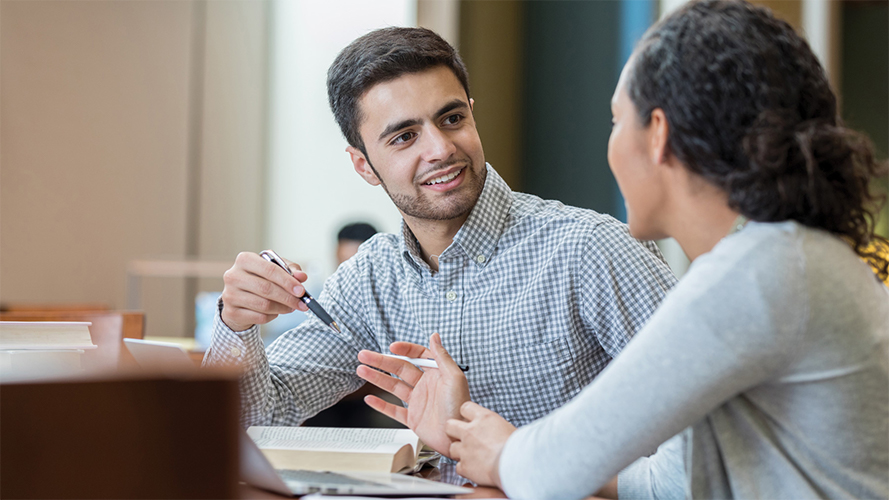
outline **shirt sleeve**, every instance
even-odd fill
[[[685,440],[685,432],[674,437],[662,444],[654,455],[640,458],[618,474],[618,500],[683,500],[687,498],[684,464]]]
[[[598,490],[623,468],[700,419],[723,402],[768,379],[778,376],[792,362],[792,344],[804,328],[807,302],[798,255],[778,255],[763,263],[754,258],[733,259],[729,256],[701,256],[680,284],[671,292],[646,326],[594,382],[561,409],[515,432],[506,443],[498,464],[504,490],[511,498],[564,499],[581,498]]]
[[[662,301],[666,294],[676,284],[676,279],[654,242],[637,240],[630,235],[626,225],[614,221],[598,225],[593,234],[584,244],[582,254],[578,260],[581,264],[578,283],[585,289],[582,298],[584,307],[582,313],[585,322],[592,325],[600,345],[613,358],[621,351],[635,334],[640,331]]]
[[[240,370],[241,423],[244,427],[255,425],[296,426],[362,386],[364,382],[354,373],[358,365],[357,354],[361,349],[380,350],[364,320],[362,291],[357,287],[345,285],[358,282],[359,276],[368,267],[354,257],[328,279],[318,301],[340,326],[342,333],[338,334],[311,313],[299,326],[281,335],[266,351],[263,345],[257,325],[243,332],[233,332],[221,319],[221,302],[215,318],[213,339],[203,362],[204,366],[221,365],[238,366]]]

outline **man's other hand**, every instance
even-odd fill
[[[284,260],[294,275],[289,275],[284,269],[266,260],[256,253],[242,252],[237,257],[233,266],[224,273],[224,289],[222,295],[223,308],[221,314],[223,322],[231,329],[237,332],[247,330],[255,324],[266,324],[281,314],[291,313],[295,310],[308,311],[307,307],[299,298],[306,292],[302,284],[308,277],[297,264]]]
[[[462,371],[443,347],[438,332],[430,337],[430,349],[409,342],[397,342],[390,345],[390,350],[395,354],[415,358],[433,358],[439,367],[422,370],[405,361],[384,356],[376,352],[364,350],[359,353],[358,360],[368,366],[360,365],[355,372],[363,379],[392,394],[408,404],[407,408],[387,402],[375,396],[365,396],[365,402],[374,409],[392,418],[413,430],[427,446],[448,457],[451,443],[445,432],[445,424],[449,419],[458,418],[461,405],[469,399],[468,381]],[[388,375],[389,372],[399,378]]]

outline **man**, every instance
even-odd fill
[[[367,183],[383,187],[403,216],[402,235],[377,234],[327,280],[319,301],[343,329],[337,334],[313,316],[264,351],[255,326],[296,308],[307,309],[299,300],[306,277],[294,264],[295,278],[253,253],[242,253],[227,273],[213,340],[204,364],[242,364],[242,425],[296,425],[360,387],[357,354],[362,349],[386,353],[395,340],[425,345],[434,331],[459,364],[467,365],[468,389],[472,399],[518,426],[538,419],[568,401],[606,366],[646,321],[675,280],[653,244],[633,240],[625,226],[611,217],[512,191],[486,162],[474,121],[465,67],[454,49],[431,30],[413,28],[386,28],[361,36],[341,52],[327,73],[330,106],[347,140],[354,169]],[[425,442],[447,455],[448,444],[431,439]]]

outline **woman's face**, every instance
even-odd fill
[[[608,145],[608,162],[624,197],[628,216],[628,223],[632,236],[641,239],[659,239],[667,236],[661,227],[660,216],[664,207],[665,191],[660,171],[653,158],[653,140],[651,126],[643,124],[626,89],[633,57],[631,58],[623,70],[611,101],[612,119],[613,126]]]

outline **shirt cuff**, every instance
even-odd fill
[[[237,365],[242,363],[248,351],[254,350],[263,344],[259,335],[259,327],[255,325],[248,329],[237,333],[231,329],[222,321],[221,314],[223,303],[220,297],[214,319],[212,340],[203,361],[202,365],[207,366],[224,364],[229,365]]]
[[[654,498],[651,482],[648,460],[647,456],[637,460],[621,471],[618,475],[618,500],[624,500],[649,499]]]
[[[224,306],[222,297],[220,297],[217,303],[217,307],[214,319],[214,334],[219,333],[235,335],[247,335],[251,333],[259,333],[259,327],[255,324],[246,330],[236,332],[228,327],[222,319],[221,314]]]

